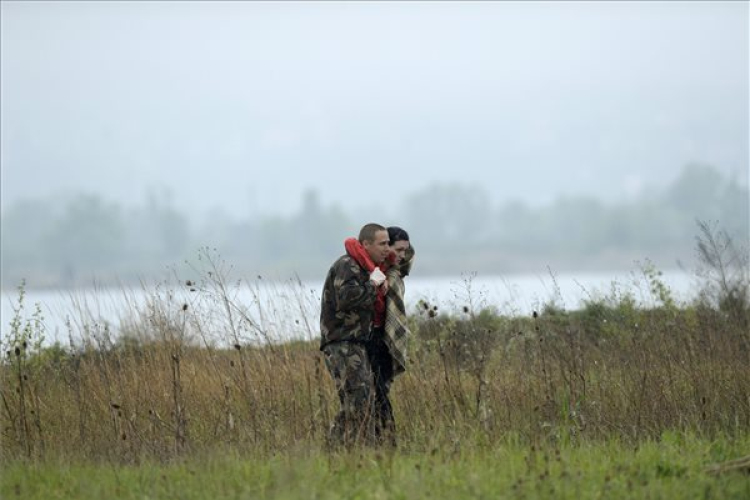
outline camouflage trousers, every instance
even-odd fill
[[[369,443],[373,441],[373,374],[365,346],[359,343],[343,341],[332,343],[324,347],[323,351],[326,367],[334,380],[340,401],[340,409],[332,424],[329,435],[329,441],[331,445],[344,445],[349,446],[359,443]]]
[[[395,446],[395,423],[391,404],[388,395],[393,375],[392,361],[387,349],[383,343],[370,341],[367,345],[353,342],[336,342],[323,348],[326,366],[335,382],[340,402],[340,409],[334,420],[329,433],[329,443],[334,446],[341,445],[350,446],[358,443],[371,445],[388,444]]]

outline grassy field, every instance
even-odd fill
[[[239,498],[285,499],[333,499],[344,498],[379,499],[548,498],[552,499],[689,498],[750,499],[750,474],[740,471],[714,475],[704,471],[707,464],[750,451],[750,440],[706,440],[669,434],[659,442],[643,442],[637,449],[615,442],[532,448],[509,444],[490,448],[467,445],[461,450],[436,450],[431,453],[390,453],[374,450],[337,454],[324,454],[318,451],[302,450],[259,458],[243,457],[230,452],[209,457],[188,457],[169,463],[142,463],[137,465],[81,464],[53,460],[30,464],[19,462],[4,466],[0,494],[4,499],[21,498],[32,500],[124,498],[234,499]]]
[[[145,304],[130,303],[117,330],[97,317],[95,304],[76,304],[70,315],[71,346],[43,347],[44,323],[40,312],[26,311],[21,290],[16,313],[2,339],[4,358],[0,366],[2,498],[718,498],[750,498],[750,466],[710,468],[750,454],[750,302],[747,270],[738,282],[725,272],[690,303],[677,304],[655,270],[643,269],[647,284],[640,301],[613,286],[610,296],[593,298],[577,311],[566,311],[551,300],[537,311],[508,315],[477,302],[467,293],[449,314],[441,304],[422,304],[411,314],[410,369],[395,381],[392,390],[399,444],[396,450],[359,448],[346,452],[325,450],[326,433],[339,402],[314,340],[279,343],[271,341],[280,331],[315,340],[317,326],[294,318],[316,316],[317,302],[298,289],[283,289],[271,303],[239,304],[234,287],[254,285],[228,282],[222,266],[213,261],[201,279],[160,285],[151,290]]]

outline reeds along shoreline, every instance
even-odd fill
[[[124,312],[120,332],[98,322],[90,304],[70,312],[69,331],[83,342],[67,347],[40,348],[44,323],[19,313],[3,339],[4,358],[0,373],[2,440],[0,448],[3,460],[52,457],[133,462],[146,458],[165,460],[191,453],[230,449],[242,453],[259,454],[324,448],[325,436],[339,402],[318,351],[316,325],[289,319],[319,306],[297,286],[279,289],[274,301],[238,304],[221,261],[211,261],[200,280],[159,285],[149,292],[149,300]],[[410,367],[392,386],[400,449],[418,451],[500,445],[505,442],[562,443],[612,439],[635,443],[685,431],[709,437],[747,435],[750,427],[750,308],[747,303],[700,296],[691,304],[676,304],[653,271],[649,291],[654,299],[652,307],[637,307],[630,295],[617,293],[588,303],[582,310],[566,311],[551,303],[526,316],[503,316],[491,308],[477,308],[469,302],[458,314],[442,314],[440,305],[424,304],[411,313]],[[294,328],[309,341],[275,343],[275,331]]]

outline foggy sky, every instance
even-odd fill
[[[561,195],[590,194],[609,201],[636,196],[645,186],[669,184],[687,162],[707,162],[748,182],[748,3],[740,2],[426,3],[355,3],[1,2],[1,8],[1,114],[2,208],[20,199],[70,191],[91,191],[126,205],[141,203],[148,190],[170,193],[177,207],[196,217],[215,207],[240,216],[297,211],[306,188],[317,189],[325,203],[339,203],[346,211],[362,206],[391,207],[406,194],[432,183],[458,181],[486,188],[498,204],[516,198],[538,206]]]

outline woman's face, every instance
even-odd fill
[[[390,247],[391,251],[395,252],[396,256],[396,262],[401,263],[405,257],[406,252],[409,248],[410,244],[408,240],[398,240]]]

